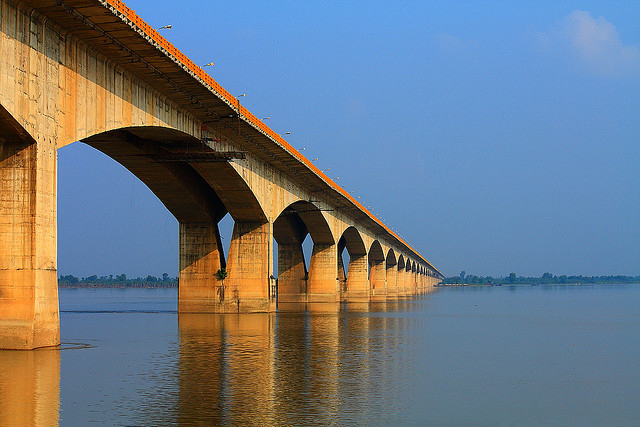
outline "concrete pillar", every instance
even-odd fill
[[[404,268],[398,268],[396,271],[396,277],[397,295],[399,300],[403,295],[403,281],[404,277],[403,276],[404,272]]]
[[[398,299],[398,285],[397,281],[398,273],[397,264],[392,265],[388,265],[386,269],[387,298],[386,296],[387,301],[394,301]]]
[[[278,244],[278,309],[287,310],[287,304],[291,303],[298,307],[300,303],[306,303],[307,283],[308,279],[303,250],[301,243],[293,243],[289,244]]]
[[[346,281],[347,279],[344,266],[343,257],[342,257],[345,246],[342,241],[338,243],[337,264],[337,277],[339,284],[339,291],[340,301],[346,301],[347,284]]]
[[[4,131],[0,139],[0,349],[30,349],[60,344],[57,283],[56,212],[56,174],[57,162],[55,142],[51,141],[38,143],[31,141],[24,142],[17,138],[10,140]]]
[[[315,308],[320,309],[326,308],[333,310],[339,309],[340,293],[338,279],[339,275],[337,266],[341,259],[338,254],[338,246],[335,244],[322,244],[314,243],[309,269],[309,277],[307,283],[307,305],[310,310]],[[342,273],[344,276],[344,269]]]
[[[369,279],[371,290],[370,289],[371,297],[371,301],[378,302],[382,302],[386,301],[387,291],[385,260],[374,260],[370,266],[369,275]]]
[[[408,276],[411,276],[411,270],[407,270],[406,266],[402,274],[402,296],[406,298],[410,296],[409,289],[410,277]]]
[[[275,302],[270,287],[270,278],[273,273],[273,239],[271,223],[244,223],[236,222],[234,226],[227,264],[227,271],[228,275],[225,281],[225,312],[266,312],[275,311]]]
[[[368,277],[368,262],[366,254],[350,254],[350,261],[347,273],[346,286],[347,290],[346,295],[346,301],[351,302],[368,303],[370,299],[370,293]]]
[[[216,275],[219,270],[225,268],[225,263],[219,230],[217,224],[196,224],[180,223],[180,264],[178,311],[182,313],[212,313],[225,311],[225,301],[226,297],[224,284],[226,280],[219,280]]]

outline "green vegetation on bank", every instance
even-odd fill
[[[522,284],[534,285],[557,284],[619,284],[640,283],[640,276],[629,276],[619,275],[599,276],[565,275],[557,276],[550,273],[545,273],[540,277],[528,277],[518,276],[512,272],[508,276],[496,278],[490,276],[482,277],[484,276],[468,275],[463,270],[458,276],[448,277],[442,281],[443,285],[467,284],[470,285],[513,285]]]
[[[140,277],[128,279],[125,274],[104,276],[99,277],[95,275],[79,278],[72,275],[61,275],[58,279],[58,286],[62,288],[106,288],[110,287],[125,288],[153,288],[178,287],[178,277],[169,277],[168,273],[163,273],[161,277],[157,277],[149,275],[145,278]]]

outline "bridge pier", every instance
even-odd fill
[[[179,230],[180,238],[179,283],[178,312],[183,313],[210,313],[224,311],[225,294],[224,290],[224,280],[219,280],[216,276],[217,272],[225,267],[224,258],[219,230],[216,224],[198,223],[194,224],[188,223],[180,223]]]
[[[387,290],[385,262],[383,258],[379,260],[373,260],[370,267],[369,280],[371,288],[370,291],[370,298],[372,302],[382,302],[386,301],[387,295]]]
[[[398,285],[397,280],[398,272],[396,263],[391,264],[391,262],[387,260],[386,271],[386,280],[387,290],[386,301],[397,301],[398,297]]]
[[[217,225],[203,224],[184,224],[180,223],[180,256],[179,313],[225,313],[268,312],[275,311],[275,300],[271,292],[270,263],[272,250],[271,242],[270,223],[235,223],[226,269],[219,231]],[[216,277],[219,270],[226,271],[226,277]]]
[[[343,301],[346,302],[369,303],[370,299],[370,290],[369,281],[367,277],[368,262],[366,254],[352,254],[347,272],[346,285],[346,290],[343,296]]]
[[[228,276],[225,280],[225,296],[223,312],[268,312],[275,311],[275,296],[272,292],[271,286],[273,245],[272,228],[270,223],[235,222],[229,252],[227,267]]]
[[[314,242],[313,249],[310,261],[309,276],[307,283],[307,308],[313,311],[324,310],[335,311],[339,310],[340,294],[337,269],[338,261],[338,248],[336,244],[330,243],[325,244]]]
[[[307,283],[308,275],[303,252],[302,244],[307,234],[307,229],[301,218],[294,212],[283,212],[273,224],[273,234],[278,246],[278,289],[277,302],[279,310],[285,310],[298,311],[303,310],[306,302]]]
[[[285,310],[289,308],[299,311],[299,306],[306,303],[307,282],[308,280],[303,251],[301,243],[294,243],[290,244],[278,244],[278,309]]]
[[[7,131],[8,117],[3,117],[0,130],[0,349],[28,349],[60,345],[58,305],[56,246],[56,170],[57,162],[55,141],[37,143],[26,136],[22,138],[16,133]]]

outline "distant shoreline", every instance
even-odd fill
[[[527,283],[501,284],[445,284],[441,283],[435,286],[440,287],[500,287],[504,286],[508,287],[513,286],[580,286],[603,285],[627,285],[640,284],[640,282],[595,282],[591,283],[547,283],[543,284]]]
[[[146,283],[120,284],[115,283],[111,284],[93,283],[77,283],[75,284],[59,283],[58,288],[61,289],[91,288],[111,288],[122,289],[133,288],[140,289],[147,288],[145,289],[162,288],[177,288],[179,284],[175,283],[159,283],[154,285]]]

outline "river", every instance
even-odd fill
[[[369,312],[345,309],[337,313],[290,313],[241,315],[177,315],[177,289],[60,289],[62,349],[45,349],[28,352],[0,351],[0,425],[84,425],[268,425],[273,424],[354,425],[638,425],[640,421],[640,284],[634,285],[471,287],[444,288],[414,300],[372,305]]]

